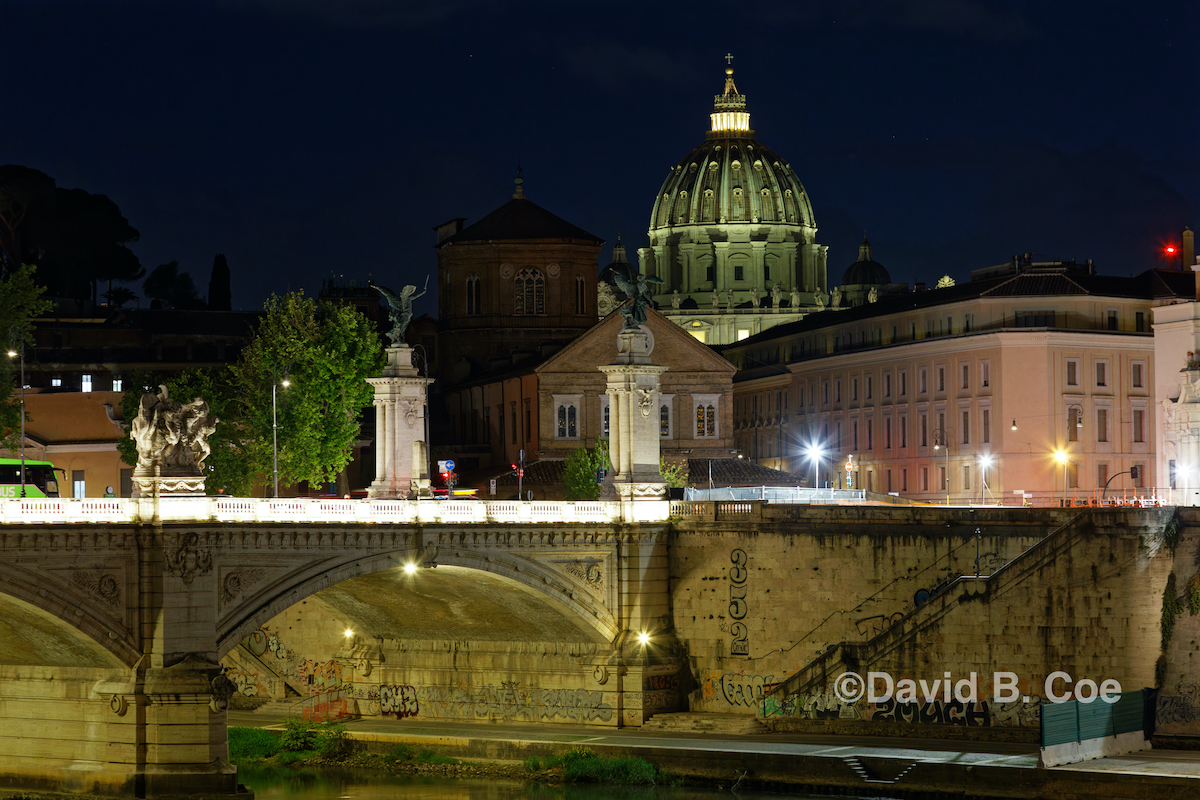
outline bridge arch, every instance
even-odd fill
[[[96,575],[80,570],[73,571],[73,581],[69,581],[50,571],[27,568],[14,563],[0,563],[0,629],[14,638],[5,635],[6,654],[10,659],[31,658],[17,654],[17,642],[24,642],[41,652],[32,662],[51,666],[78,666],[132,667],[141,655],[131,630],[117,618],[135,614],[136,604],[130,598],[134,593],[111,573]],[[87,664],[66,663],[73,656]]]
[[[221,609],[218,619],[217,636],[218,657],[223,658],[239,643],[270,620],[308,597],[344,581],[400,568],[410,563],[418,565],[418,569],[429,569],[441,565],[479,570],[522,584],[551,607],[608,642],[614,641],[620,633],[620,627],[604,594],[565,571],[524,554],[510,551],[479,550],[439,552],[436,548],[409,547],[308,565],[284,574],[231,607]],[[610,602],[615,592],[615,585],[607,592]]]

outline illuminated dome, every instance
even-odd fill
[[[790,165],[774,151],[756,141],[750,126],[744,95],[739,94],[733,81],[732,68],[726,68],[725,93],[716,96],[709,130],[705,142],[691,151],[670,171],[654,204],[651,221],[651,231],[697,223],[733,223],[786,222],[805,226],[809,244],[816,229],[811,206],[802,184]]]
[[[827,248],[816,243],[816,224],[807,193],[793,169],[778,153],[756,141],[745,99],[734,84],[732,68],[725,68],[724,92],[715,96],[706,139],[671,168],[652,206],[647,246],[637,251],[643,272],[663,279],[656,299],[662,308],[678,303],[678,310],[713,311],[715,300],[723,310],[741,307],[778,311],[775,298],[786,298],[790,314],[814,308],[817,293],[827,290],[826,268]],[[741,330],[759,331],[763,320],[730,320],[719,322],[729,330],[707,341],[721,344]]]

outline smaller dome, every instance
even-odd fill
[[[598,283],[606,283],[619,293],[620,291],[616,281],[613,275],[613,270],[618,264],[629,266],[627,260],[625,248],[618,233],[617,243],[613,247],[613,261],[602,269],[598,276]]]
[[[849,266],[843,274],[841,284],[845,286],[860,285],[883,285],[891,283],[891,278],[887,270],[879,263],[871,259],[870,244],[865,236],[860,247],[859,260]]]

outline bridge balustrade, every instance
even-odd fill
[[[0,524],[107,523],[146,521],[153,519],[168,521],[378,523],[406,524],[519,523],[607,523],[621,520],[629,513],[619,502],[597,501],[552,501],[356,500],[305,498],[198,497],[126,498],[41,498],[7,499],[0,501]],[[667,504],[641,503],[637,519],[641,521],[666,521]],[[646,513],[652,507],[651,516],[663,516],[662,520],[646,520]]]

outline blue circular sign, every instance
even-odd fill
[[[451,460],[445,460],[445,467],[447,471],[453,471],[455,466],[455,462]]]

